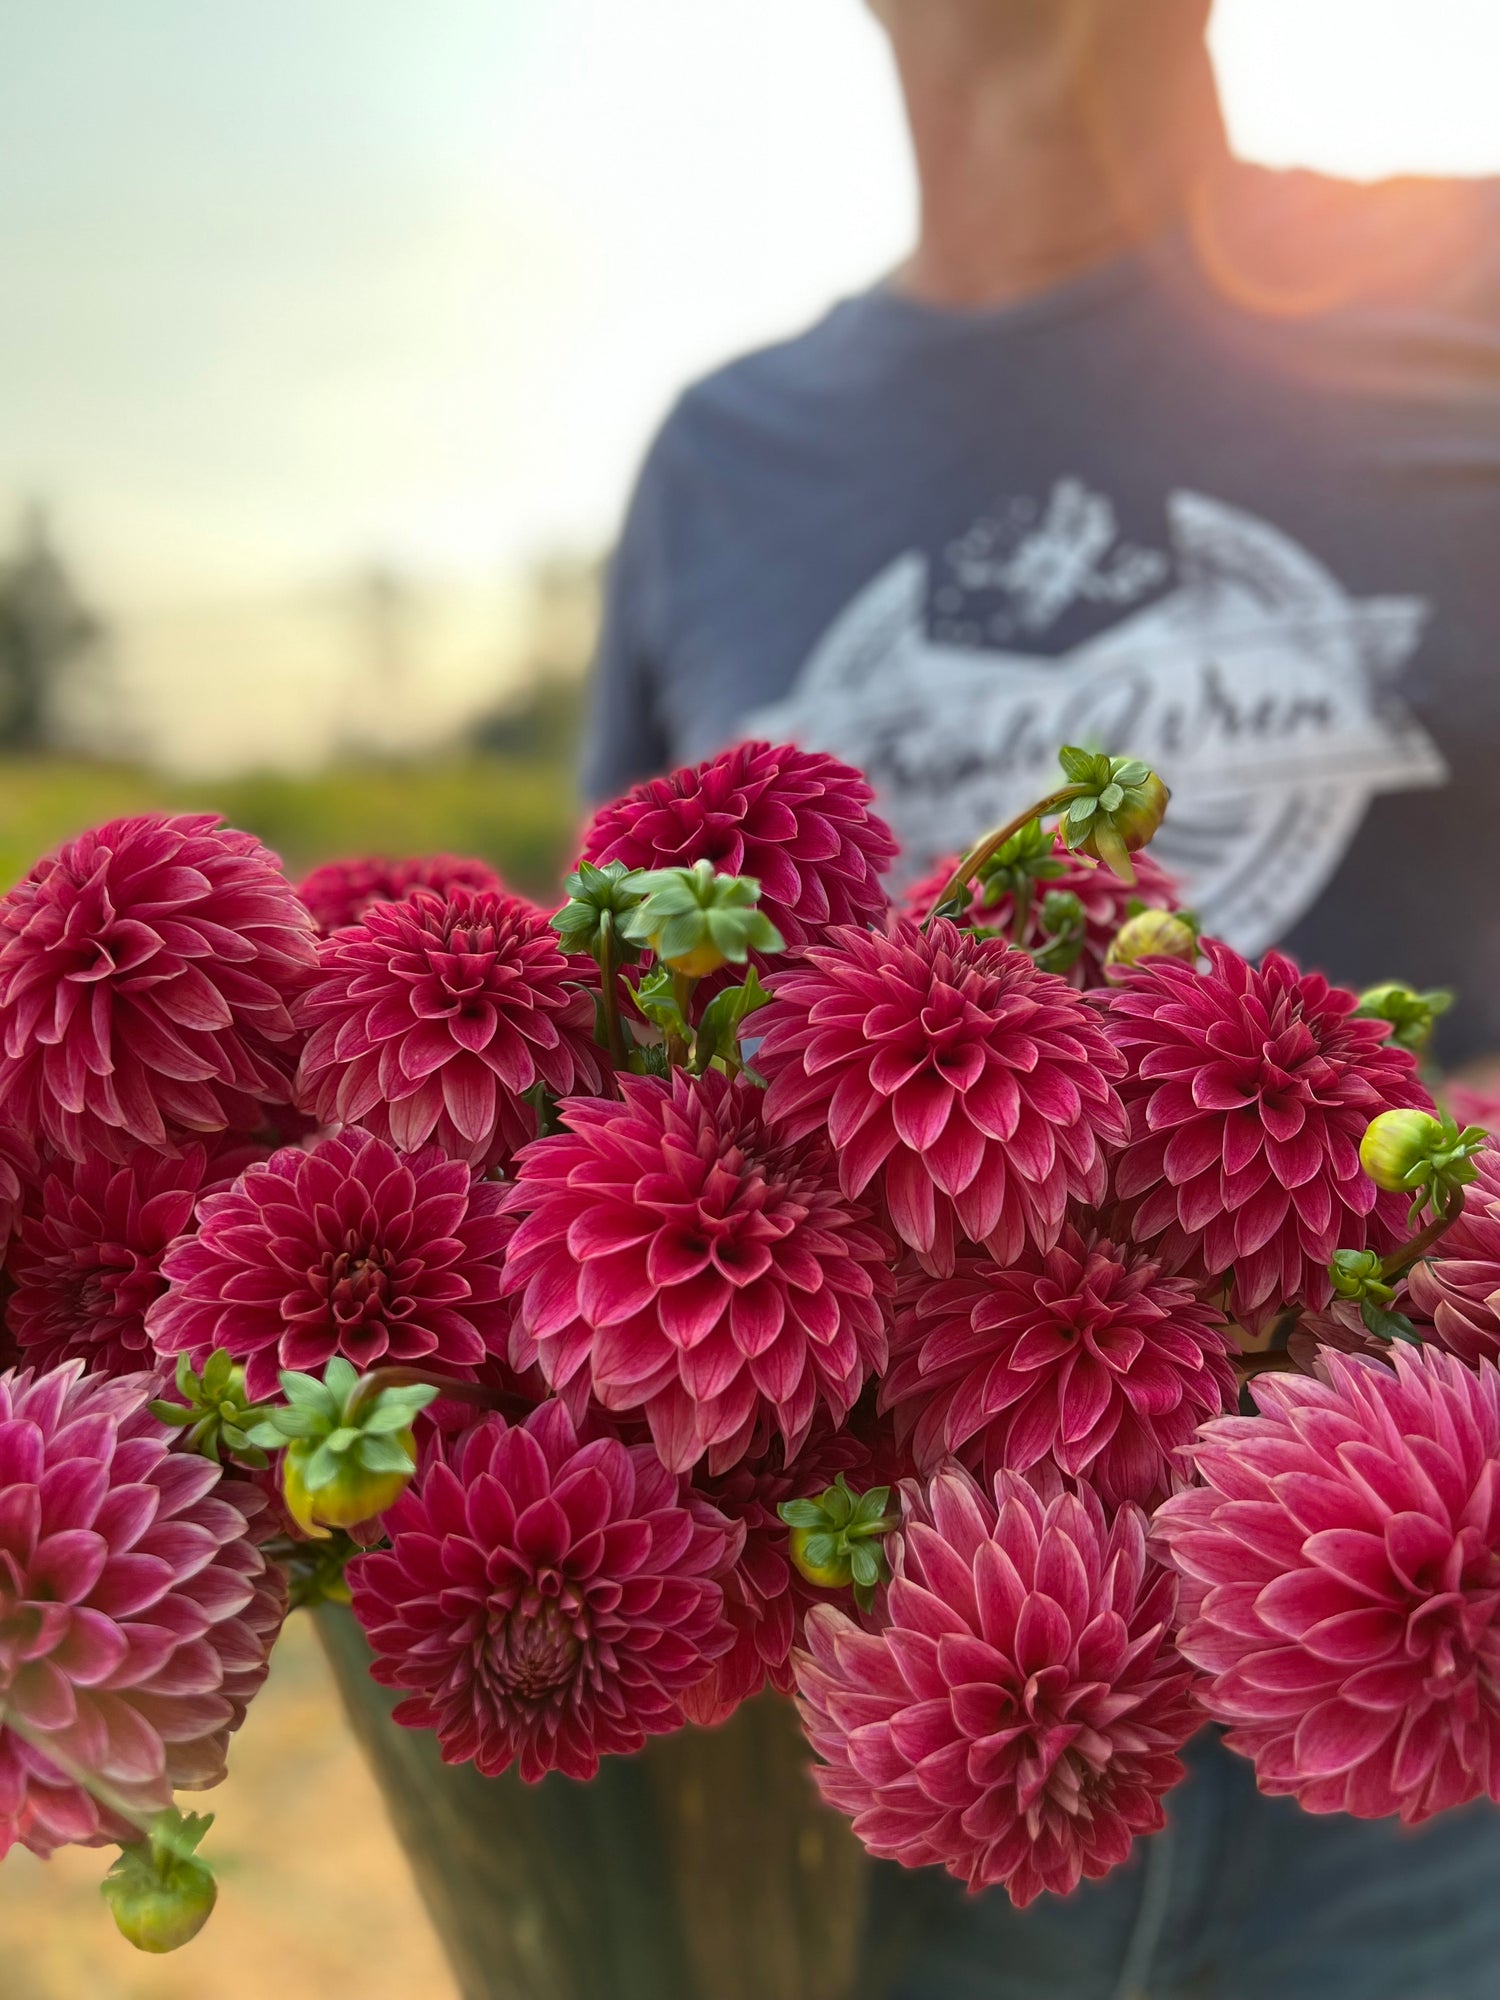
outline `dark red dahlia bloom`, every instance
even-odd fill
[[[1332,1296],[1326,1266],[1337,1249],[1391,1249],[1404,1238],[1407,1197],[1380,1193],[1361,1169],[1357,1149],[1370,1118],[1394,1106],[1432,1107],[1410,1054],[1387,1043],[1385,1023],[1352,1018],[1357,998],[1271,952],[1258,970],[1222,943],[1207,943],[1208,972],[1158,958],[1133,969],[1108,1005],[1107,1027],[1131,1067],[1122,1091],[1131,1119],[1131,1142],[1116,1168],[1115,1193],[1128,1207],[1130,1235],[1158,1245],[1165,1260],[1229,1282],[1230,1310],[1248,1325],[1258,1325],[1295,1301],[1320,1310]]]
[[[98,1844],[134,1836],[49,1758],[45,1744],[73,1766],[106,1780],[138,1810],[152,1812],[170,1804],[172,1789],[208,1787],[222,1779],[227,1742],[261,1681],[285,1607],[284,1582],[264,1561],[251,1530],[263,1498],[246,1482],[222,1478],[219,1466],[199,1456],[170,1450],[166,1430],[147,1410],[154,1379],[86,1377],[76,1362],[47,1373],[15,1372],[0,1376],[0,1710],[14,1713],[41,1745],[0,1724],[0,1856],[16,1841],[45,1856],[64,1843]]]
[[[506,894],[505,885],[490,865],[476,858],[442,854],[414,858],[362,857],[331,861],[313,869],[297,887],[297,893],[323,935],[360,921],[371,903],[403,901],[418,889],[428,889],[444,898],[459,890]]]
[[[257,1152],[242,1145],[192,1145],[171,1156],[137,1147],[119,1165],[96,1153],[81,1163],[58,1157],[49,1162],[25,1214],[7,1268],[16,1288],[6,1306],[7,1321],[28,1366],[47,1369],[77,1356],[94,1373],[122,1374],[155,1367],[157,1357],[145,1323],[148,1309],[167,1287],[161,1264],[171,1242],[191,1231],[196,1203],[204,1192],[228,1182]]]
[[[298,1006],[298,1021],[310,1033],[298,1075],[299,1101],[327,1124],[362,1125],[407,1152],[434,1142],[454,1158],[485,1168],[535,1134],[538,1118],[525,1096],[540,1084],[556,1095],[601,1090],[605,1077],[594,1041],[594,997],[578,985],[578,962],[565,957],[544,913],[512,896],[456,891],[446,900],[422,890],[403,903],[371,905],[361,922],[323,941],[317,978]]]
[[[1201,1484],[1169,1499],[1153,1525],[1183,1579],[1181,1651],[1212,1678],[1203,1700],[1211,1715],[1230,1726],[1229,1744],[1254,1760],[1261,1791],[1295,1796],[1306,1810],[1418,1822],[1483,1794],[1500,1801],[1500,1373],[1487,1361],[1471,1372],[1454,1355],[1399,1346],[1387,1362],[1329,1354],[1325,1379],[1261,1376],[1253,1386],[1259,1417],[1219,1419],[1206,1427],[1194,1455]]]
[[[706,1727],[725,1720],[744,1701],[768,1685],[786,1694],[795,1687],[790,1654],[801,1639],[804,1615],[816,1603],[828,1601],[828,1594],[807,1582],[788,1558],[788,1530],[776,1511],[783,1501],[820,1495],[842,1475],[857,1493],[878,1484],[867,1448],[847,1431],[835,1432],[825,1424],[821,1425],[790,1463],[779,1440],[763,1453],[743,1460],[729,1472],[716,1478],[699,1473],[694,1484],[724,1516],[744,1527],[745,1541],[736,1563],[723,1577],[725,1612],[734,1632],[734,1646],[682,1700],[688,1720]]]
[[[881,1407],[894,1408],[924,1472],[953,1454],[988,1483],[1002,1468],[1022,1472],[1050,1460],[1063,1473],[1088,1480],[1109,1507],[1131,1500],[1149,1508],[1171,1490],[1179,1456],[1202,1420],[1235,1408],[1236,1380],[1222,1315],[1203,1304],[1188,1281],[1168,1275],[1148,1256],[1068,1226],[1051,1251],[1025,1250],[1015,1264],[1002,1270],[981,1252],[965,1251],[953,1276],[937,1282],[917,1273],[899,1288],[892,1366],[882,1382]]]
[[[860,772],[825,754],[756,742],[739,745],[704,763],[646,782],[598,813],[584,834],[583,858],[600,865],[617,860],[634,869],[671,868],[709,859],[720,873],[752,876],[762,884],[761,908],[780,932],[789,951],[799,952],[830,925],[871,925],[883,919],[889,901],[879,879],[898,851],[890,829],[870,809],[874,794]]]
[[[1415,1264],[1408,1279],[1411,1304],[1417,1313],[1432,1323],[1432,1337],[1471,1366],[1482,1360],[1500,1361],[1500,1148],[1492,1142],[1475,1157],[1476,1179],[1464,1189],[1462,1214],[1439,1241],[1433,1261]]]
[[[659,1462],[649,1445],[627,1446],[611,1436],[581,1443],[565,1410],[552,1400],[515,1428],[496,1415],[433,1450],[414,1483],[383,1519],[391,1550],[358,1558],[350,1568],[354,1609],[375,1650],[374,1679],[407,1694],[393,1713],[398,1724],[437,1731],[445,1762],[472,1762],[489,1777],[518,1762],[521,1778],[533,1783],[555,1768],[576,1779],[592,1778],[603,1754],[627,1754],[682,1724],[681,1697],[732,1642],[718,1579],[735,1557],[740,1533]]]
[[[824,1799],[849,1817],[868,1851],[911,1867],[939,1864],[974,1889],[1000,1884],[1020,1907],[1046,1889],[1060,1895],[1124,1862],[1134,1839],[1164,1825],[1161,1797],[1184,1773],[1176,1752],[1201,1722],[1189,1674],[1169,1641],[1175,1579],[1147,1557],[1144,1516],[1127,1506],[1109,1523],[1093,1492],[1040,1494],[1018,1475],[1002,1473],[994,1486],[997,1508],[965,1472],[954,1470],[904,1491],[906,1526],[889,1544],[894,1573],[887,1595],[887,1625],[877,1635],[825,1605],[806,1617],[807,1652],[794,1656],[804,1726],[824,1765],[814,1771]]]
[[[19,1133],[0,1124],[0,1261],[4,1258],[29,1190],[37,1178],[39,1167],[34,1147]]]
[[[748,1450],[759,1420],[771,1419],[795,1455],[821,1407],[840,1424],[869,1376],[885,1365],[893,1247],[868,1208],[840,1194],[835,1163],[822,1140],[791,1141],[764,1125],[760,1090],[714,1072],[694,1079],[679,1072],[671,1079],[622,1079],[622,1103],[572,1099],[560,1108],[568,1130],[536,1141],[518,1156],[514,1201],[523,1216],[509,1250],[506,1288],[518,1296],[518,1322],[555,1389],[588,1390],[611,1412],[642,1411],[665,1465],[685,1471],[707,1453],[714,1471],[728,1467]]]
[[[492,1353],[504,1358],[510,1314],[501,1297],[506,1227],[500,1215],[503,1193],[433,1147],[405,1156],[369,1134],[351,1130],[305,1151],[284,1148],[199,1204],[199,1232],[174,1244],[162,1262],[169,1289],[149,1308],[148,1327],[159,1354],[203,1357],[219,1347],[245,1364],[247,1389],[253,1398],[272,1396],[282,1367],[320,1374],[335,1354],[361,1369],[416,1363],[468,1378]]]
[[[775,1001],[754,1018],[762,1037],[755,1064],[769,1082],[766,1119],[794,1139],[826,1127],[838,1157],[842,1187],[852,1198],[876,1183],[896,1230],[932,1273],[952,1271],[959,1237],[987,1245],[998,1263],[1011,1263],[1029,1241],[1045,1249],[1058,1238],[1069,1200],[1098,1204],[1106,1188],[1106,1147],[1123,1140],[1126,1121],[1112,1083],[1124,1070],[1093,1009],[1057,977],[1039,972],[1029,957],[997,940],[980,940],[940,919],[925,933],[904,919],[885,937],[845,928],[771,980]]]
[[[1047,893],[1069,893],[1080,899],[1086,924],[1082,953],[1064,977],[1077,989],[1095,988],[1104,984],[1104,961],[1110,946],[1134,904],[1159,909],[1175,909],[1180,901],[1176,882],[1143,850],[1132,857],[1137,880],[1134,886],[1127,885],[1110,870],[1068,849],[1059,828],[1054,838],[1051,866],[1058,872],[1033,881],[1022,934],[1015,936],[1017,911],[1013,893],[1003,888],[988,902],[983,884],[975,884],[960,926],[997,932],[1027,950],[1040,948],[1048,941],[1039,917]],[[919,922],[925,919],[962,857],[957,852],[936,863],[928,875],[908,888],[901,901],[902,913]]]
[[[315,940],[310,920],[273,856],[248,834],[223,828],[216,817],[153,815],[116,821],[84,834],[42,861],[0,903],[0,1093],[9,1123],[79,1161],[95,1150],[121,1161],[134,1142],[165,1149],[176,1136],[256,1129],[270,1105],[287,1102],[298,1042],[288,1008],[315,968]]]

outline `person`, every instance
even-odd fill
[[[868,772],[915,871],[1050,788],[1059,744],[1080,740],[1148,759],[1175,790],[1159,856],[1185,883],[1206,929],[1252,954],[1274,943],[1356,986],[1395,976],[1458,989],[1443,1048],[1450,1063],[1500,1049],[1500,914],[1492,885],[1500,838],[1500,263],[1497,183],[1405,179],[1367,187],[1247,165],[1229,154],[1206,41],[1207,0],[873,0],[899,67],[920,184],[920,234],[903,267],[796,338],[738,361],[686,391],[649,450],[613,565],[585,748],[584,785],[594,799],[750,735],[834,751]],[[919,1934],[901,1999],[1215,2000],[1479,2000],[1500,1986],[1500,1814],[1473,1808],[1411,1836],[1392,1824],[1316,1819],[1256,1793],[1250,1770],[1206,1735],[1171,1805],[1169,1830],[1106,1882],[1017,1915],[1001,1897],[936,1899]],[[890,1883],[874,1901],[884,1915],[910,1907]]]

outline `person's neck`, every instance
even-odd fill
[[[921,201],[919,242],[894,282],[901,291],[930,303],[958,307],[1008,303],[1050,289],[1125,254],[1165,230],[1183,214],[1194,193],[1228,156],[1208,52],[1197,46],[1166,61],[1122,66],[1073,57],[945,74],[903,59],[902,72],[919,173]]]

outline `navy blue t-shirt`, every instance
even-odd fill
[[[1370,187],[1237,165],[1169,238],[1058,290],[1000,310],[938,310],[883,287],[843,303],[802,336],[739,361],[686,392],[648,454],[613,569],[583,775],[594,798],[749,734],[832,750],[868,771],[914,870],[1050,788],[1060,742],[1094,743],[1149,759],[1174,788],[1174,808],[1155,851],[1183,880],[1208,929],[1253,953],[1274,942],[1355,985],[1393,976],[1460,989],[1444,1052],[1456,1061],[1500,1047],[1500,181],[1401,181]]]

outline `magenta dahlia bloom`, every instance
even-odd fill
[[[363,1125],[406,1152],[434,1142],[454,1158],[483,1169],[535,1135],[538,1115],[525,1096],[541,1084],[557,1096],[601,1090],[605,1076],[594,1040],[594,997],[578,983],[578,963],[564,955],[544,913],[511,896],[454,890],[447,900],[420,890],[404,903],[371,905],[360,924],[340,931],[321,945],[318,977],[298,1006],[298,1022],[310,1033],[298,1075],[299,1101],[327,1124]]]
[[[898,851],[889,827],[870,810],[874,794],[860,772],[828,755],[757,742],[742,744],[698,765],[644,783],[598,813],[584,834],[583,858],[600,865],[617,860],[634,869],[671,868],[709,859],[720,873],[752,876],[762,884],[761,908],[780,932],[789,951],[799,952],[830,925],[871,925],[882,920],[889,903],[880,879]]]
[[[166,1429],[145,1407],[157,1388],[152,1378],[85,1377],[78,1361],[47,1373],[15,1372],[0,1376],[0,1703],[70,1764],[106,1780],[142,1812],[166,1807],[173,1789],[210,1787],[223,1777],[227,1742],[261,1681],[285,1607],[284,1580],[265,1564],[251,1531],[264,1499],[248,1482],[221,1478],[220,1467],[199,1456],[170,1450]],[[0,1723],[0,1857],[17,1842],[44,1856],[65,1843],[96,1844],[133,1837],[38,1746]]]
[[[993,1503],[966,1473],[955,1469],[903,1490],[906,1526],[889,1544],[893,1569],[884,1630],[872,1634],[829,1606],[815,1607],[806,1617],[807,1652],[794,1655],[804,1726],[824,1765],[814,1771],[823,1799],[849,1817],[869,1852],[911,1867],[939,1864],[974,1889],[1001,1884],[1021,1908],[1045,1889],[1061,1895],[1124,1862],[1134,1839],[1164,1825],[1161,1797],[1184,1773],[1176,1751],[1201,1723],[1190,1677],[1169,1641],[1175,1580],[1148,1557],[1142,1513],[1127,1505],[1110,1523],[1092,1491],[1039,1493],[1018,1474],[999,1474]]]
[[[224,828],[214,815],[151,815],[115,821],[82,835],[42,861],[0,903],[0,1093],[9,1123],[80,1161],[92,1150],[121,1161],[133,1142],[166,1149],[176,1136],[256,1129],[270,1104],[286,1103],[298,1046],[289,1007],[316,964],[313,928],[272,854],[248,834]]]
[[[34,1147],[19,1133],[0,1124],[0,1262],[4,1258],[14,1230],[19,1220],[28,1190],[36,1179],[39,1169]]]
[[[1059,829],[1054,838],[1052,863],[1058,873],[1035,881],[1022,934],[1015,937],[1016,905],[1009,890],[987,903],[983,886],[976,884],[960,927],[995,931],[1027,950],[1043,947],[1047,938],[1040,921],[1041,906],[1047,893],[1060,892],[1077,896],[1083,908],[1086,930],[1081,956],[1065,976],[1076,989],[1096,988],[1104,984],[1104,961],[1110,945],[1136,905],[1165,910],[1179,906],[1177,884],[1145,850],[1132,856],[1137,880],[1133,887],[1122,882],[1113,871],[1069,850]],[[928,874],[908,888],[901,901],[902,913],[919,922],[925,919],[962,857],[955,852],[936,863]]]
[[[501,1297],[507,1227],[501,1216],[503,1192],[433,1146],[404,1156],[380,1139],[355,1129],[322,1142],[309,1151],[284,1148],[199,1204],[197,1234],[177,1240],[161,1263],[169,1287],[148,1310],[147,1325],[159,1354],[203,1357],[220,1347],[245,1364],[247,1389],[253,1398],[273,1396],[281,1368],[320,1374],[335,1354],[362,1370],[414,1363],[471,1378],[489,1354],[505,1357],[510,1314]]]
[[[1408,1284],[1412,1308],[1432,1325],[1432,1337],[1471,1366],[1483,1360],[1500,1361],[1500,1148],[1492,1142],[1475,1157],[1476,1179],[1465,1188],[1461,1215],[1439,1241],[1432,1262],[1418,1262],[1409,1273]]]
[[[964,1251],[953,1277],[938,1281],[914,1274],[899,1290],[891,1367],[881,1385],[881,1407],[896,1409],[901,1434],[910,1432],[918,1466],[928,1472],[955,1455],[988,1484],[1002,1468],[1024,1473],[1047,1460],[1073,1478],[1086,1478],[1109,1507],[1133,1500],[1148,1508],[1167,1494],[1180,1467],[1179,1454],[1204,1419],[1235,1408],[1236,1379],[1222,1316],[1203,1304],[1188,1281],[1166,1274],[1149,1256],[1068,1227],[1051,1251],[1028,1250],[1004,1270],[980,1251]]]
[[[403,901],[418,889],[428,889],[444,898],[459,890],[506,894],[505,885],[490,865],[476,858],[442,854],[414,858],[362,857],[331,861],[313,869],[297,887],[297,893],[322,935],[359,922],[371,903]]]
[[[445,1762],[471,1762],[487,1777],[516,1764],[529,1783],[556,1769],[575,1779],[591,1779],[605,1754],[628,1754],[684,1721],[679,1699],[732,1644],[719,1578],[736,1555],[740,1532],[661,1464],[649,1445],[627,1446],[612,1436],[581,1443],[563,1406],[551,1400],[514,1428],[495,1415],[432,1450],[416,1480],[383,1520],[391,1550],[358,1558],[350,1568],[354,1609],[375,1650],[374,1678],[407,1694],[393,1714],[401,1725],[436,1730]]]
[[[506,1283],[518,1300],[517,1321],[553,1387],[576,1395],[588,1388],[610,1412],[642,1411],[665,1465],[682,1472],[708,1453],[713,1471],[724,1470],[749,1450],[759,1422],[772,1421],[793,1456],[800,1449],[820,1408],[841,1424],[867,1379],[886,1362],[892,1245],[869,1210],[840,1194],[834,1161],[822,1140],[791,1141],[764,1125],[760,1090],[715,1072],[696,1079],[679,1072],[671,1080],[623,1078],[621,1104],[575,1098],[560,1107],[567,1130],[535,1142],[518,1155],[514,1201],[523,1218],[509,1248]],[[524,1367],[532,1353],[512,1347],[512,1361]]]
[[[1306,1810],[1419,1821],[1484,1794],[1500,1801],[1500,1373],[1487,1361],[1475,1371],[1433,1348],[1396,1348],[1393,1363],[1333,1354],[1325,1356],[1326,1379],[1262,1375],[1253,1386],[1259,1417],[1220,1419],[1206,1427],[1194,1455],[1202,1485],[1174,1496],[1155,1517],[1155,1530],[1184,1581],[1180,1649],[1212,1678],[1204,1697],[1209,1713],[1230,1726],[1229,1744],[1254,1760],[1261,1791],[1295,1796]]]
[[[48,1369],[76,1356],[94,1373],[123,1374],[155,1367],[157,1357],[145,1323],[148,1309],[167,1287],[161,1264],[171,1242],[191,1231],[196,1203],[203,1193],[227,1182],[259,1153],[251,1146],[223,1143],[210,1147],[191,1143],[172,1156],[137,1147],[119,1165],[97,1153],[80,1163],[58,1156],[49,1162],[25,1214],[7,1266],[14,1287],[5,1314],[27,1366]]]
[[[762,1037],[755,1066],[769,1081],[765,1117],[794,1139],[825,1128],[837,1154],[842,1187],[851,1198],[876,1184],[898,1235],[937,1276],[952,1272],[959,1237],[984,1244],[1000,1264],[1012,1263],[1028,1241],[1045,1249],[1057,1240],[1070,1199],[1097,1205],[1106,1190],[1106,1148],[1124,1139],[1126,1121],[1113,1085],[1124,1069],[1094,1010],[1059,978],[1040,972],[1028,956],[996,940],[980,940],[939,919],[926,933],[904,919],[884,936],[844,928],[770,981],[775,1001],[754,1018]]]
[[[1326,1265],[1339,1249],[1389,1250],[1405,1238],[1406,1196],[1381,1193],[1359,1166],[1358,1146],[1370,1118],[1394,1106],[1432,1107],[1410,1054],[1387,1043],[1385,1023],[1352,1018],[1357,998],[1271,952],[1258,970],[1223,944],[1208,942],[1209,972],[1158,958],[1133,969],[1108,1005],[1109,1033],[1128,1059],[1130,1074],[1121,1090],[1131,1117],[1131,1142],[1116,1166],[1115,1193],[1127,1206],[1131,1236],[1157,1245],[1167,1262],[1229,1281],[1230,1310],[1249,1326],[1259,1324],[1293,1302],[1321,1310],[1332,1296]]]
[[[695,1476],[695,1485],[725,1517],[743,1527],[745,1540],[738,1558],[723,1578],[725,1612],[734,1633],[734,1644],[702,1682],[682,1698],[688,1720],[707,1727],[725,1720],[744,1701],[768,1685],[785,1694],[794,1691],[791,1652],[801,1639],[804,1616],[814,1604],[828,1601],[828,1594],[807,1582],[788,1558],[788,1531],[776,1511],[783,1501],[820,1495],[842,1475],[857,1493],[877,1485],[868,1448],[847,1431],[834,1432],[824,1423],[789,1463],[779,1439],[764,1453],[746,1458],[721,1477]]]

